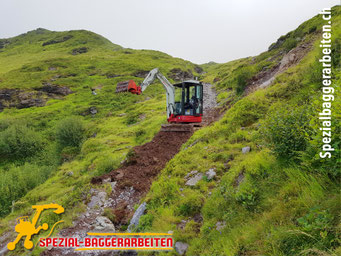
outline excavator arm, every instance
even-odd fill
[[[167,105],[167,116],[170,117],[170,115],[174,113],[175,103],[175,88],[159,70],[158,68],[153,68],[155,69],[151,70],[144,80],[140,85],[142,93],[156,78],[159,79],[163,86],[166,91]]]

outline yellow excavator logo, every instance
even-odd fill
[[[31,249],[33,247],[33,243],[31,240],[33,235],[35,235],[39,233],[41,229],[46,230],[48,229],[48,224],[44,223],[40,226],[36,227],[36,225],[42,212],[48,209],[57,209],[52,212],[59,214],[64,213],[64,208],[57,204],[47,204],[45,205],[33,205],[32,208],[36,210],[36,211],[33,217],[32,222],[28,219],[28,216],[23,216],[16,219],[17,223],[15,227],[15,230],[18,234],[15,240],[7,245],[8,250],[13,250],[16,248],[16,244],[19,242],[22,237],[26,236],[24,243],[24,247],[27,249]],[[59,223],[64,221],[60,221],[55,223],[49,235],[51,234],[55,226]]]

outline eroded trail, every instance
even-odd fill
[[[112,171],[105,175],[91,179],[93,184],[110,184],[112,191],[110,195],[103,191],[95,189],[91,189],[91,199],[87,206],[86,212],[79,216],[72,227],[60,231],[59,236],[76,237],[80,239],[84,238],[88,232],[114,232],[115,229],[120,229],[123,225],[127,225],[134,212],[134,205],[138,204],[143,197],[148,192],[153,181],[159,173],[172,158],[179,152],[181,145],[187,141],[191,136],[193,132],[160,132],[154,136],[153,140],[140,146],[133,148],[120,168]],[[219,117],[216,110],[216,94],[211,84],[204,84],[204,113],[203,126],[209,125]],[[45,250],[41,255],[134,255],[133,252],[103,252],[104,251],[76,252],[70,248],[58,249]],[[105,209],[111,209],[115,217],[114,223],[110,221],[107,217],[103,216]]]

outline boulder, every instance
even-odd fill
[[[176,242],[175,244],[175,248],[176,252],[180,255],[184,255],[186,252],[188,248],[188,244],[186,243],[180,242]]]
[[[73,55],[77,55],[82,54],[88,52],[88,48],[86,47],[79,47],[81,48],[76,48],[71,51],[72,56]]]
[[[133,228],[137,227],[139,223],[139,221],[141,217],[144,213],[146,209],[146,202],[145,202],[141,204],[136,211],[133,216],[128,227],[127,231],[130,232],[134,229]]]
[[[95,221],[94,228],[94,230],[103,231],[107,231],[115,232],[115,228],[113,223],[107,217],[103,216],[98,216]]]
[[[197,173],[196,175],[191,178],[187,180],[186,185],[189,186],[194,186],[203,178],[203,174],[201,173]]]
[[[248,147],[243,147],[242,150],[243,155],[244,154],[250,152],[251,151],[251,147],[247,146]]]
[[[96,192],[94,196],[92,196],[91,200],[88,205],[89,208],[94,208],[96,206],[103,206],[104,203],[107,195],[106,192],[98,192],[97,194]]]

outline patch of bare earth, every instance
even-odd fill
[[[284,72],[289,68],[298,64],[303,58],[312,48],[314,40],[308,42],[302,43],[285,54],[281,60],[277,65],[270,69],[266,70],[260,72],[252,78],[249,82],[247,87],[245,91],[245,96],[259,89],[265,88],[271,85],[272,83],[278,75]]]

